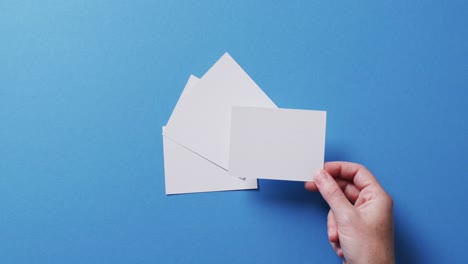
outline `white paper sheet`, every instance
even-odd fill
[[[166,136],[175,142],[196,153],[227,170],[229,161],[229,142],[231,105],[267,107],[276,108],[276,106],[271,100],[255,83],[232,58],[229,54],[225,53],[191,90],[190,92],[182,96],[167,125],[164,134]]]
[[[181,103],[183,97],[190,92],[193,87],[198,83],[199,79],[199,78],[193,75],[190,75],[190,76],[179,98],[169,119],[167,123],[170,123],[174,113],[176,110],[174,109],[178,109]]]
[[[318,170],[323,168],[324,158],[326,120],[326,112],[319,111],[246,107],[233,107],[231,119],[230,157],[229,174],[235,177],[241,176],[250,179],[258,178],[269,179],[303,181],[311,181],[314,173]]]
[[[227,171],[171,140],[163,136],[164,160],[166,194],[175,194],[219,191],[236,190],[253,189],[257,189],[257,180],[254,179],[244,180],[230,176]],[[192,75],[189,79],[175,107],[176,110],[180,104],[181,98],[190,93],[199,79]],[[165,129],[163,126],[163,135]]]
[[[252,179],[242,180],[238,178],[230,176],[227,171],[214,164],[185,148],[163,136],[164,154],[165,180],[166,195],[175,194],[205,192],[234,190],[257,189],[257,179]]]

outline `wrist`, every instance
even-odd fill
[[[353,246],[344,250],[344,263],[349,264],[394,264],[395,262],[393,246],[393,239],[382,239],[370,238],[373,236],[363,236],[359,241],[355,241]]]
[[[363,254],[364,257],[362,258],[363,262],[359,261],[358,263],[362,263],[383,264],[395,264],[395,262],[393,246],[391,243],[385,243],[380,242],[376,243],[373,243],[373,247],[372,245],[367,251],[366,249],[366,254]]]

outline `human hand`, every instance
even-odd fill
[[[347,162],[328,162],[321,171],[317,172],[313,179],[315,181],[305,183],[305,188],[310,191],[319,191],[330,207],[327,223],[329,241],[337,255],[344,259],[343,263],[353,264],[358,263],[386,263],[395,263],[394,256],[393,219],[393,202],[391,197],[386,193],[372,173],[363,166],[358,164]]]

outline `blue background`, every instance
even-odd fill
[[[307,193],[298,182],[260,181],[260,190],[165,196],[161,128],[167,120],[189,75],[201,76],[225,51],[229,52],[280,107],[328,110],[326,160],[345,160],[363,163],[372,170],[395,201],[396,254],[399,263],[466,263],[468,159],[468,18],[468,1],[273,1],[263,3],[251,1],[11,1],[0,1],[0,263],[341,263],[327,243],[326,226],[327,207],[318,193]]]

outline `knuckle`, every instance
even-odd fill
[[[341,190],[338,186],[329,186],[331,187],[326,190],[326,195],[332,199],[337,199],[339,197]]]
[[[364,201],[369,201],[373,199],[374,198],[374,194],[375,194],[373,190],[369,189],[363,189],[365,190],[361,191],[360,195]]]
[[[390,209],[393,209],[394,203],[393,199],[388,193],[383,190],[379,194],[380,199],[385,206]]]
[[[367,170],[367,169],[364,165],[360,163],[356,163],[356,168],[359,170]]]
[[[390,195],[386,193],[386,198],[387,206],[388,204],[389,208],[393,208],[394,204],[394,200],[393,199]]]

